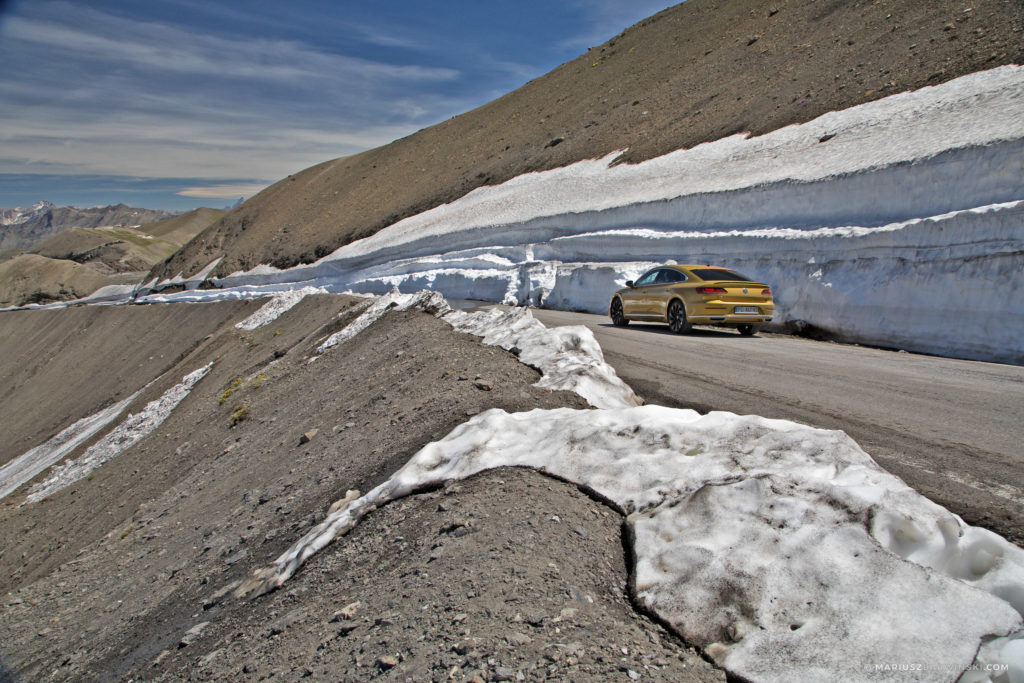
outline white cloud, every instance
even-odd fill
[[[145,114],[125,115],[119,120],[82,121],[65,128],[50,121],[36,121],[24,116],[11,123],[9,118],[0,115],[0,173],[112,174],[156,178],[197,177],[230,180],[241,178],[276,180],[321,162],[385,144],[414,130],[414,126],[388,126],[327,130],[281,126],[265,119],[237,120],[232,118],[189,120]]]
[[[306,32],[274,32],[273,15],[225,6],[212,8],[223,25],[240,28],[226,34],[211,21],[186,23],[206,5],[179,0],[180,20],[146,21],[76,3],[36,0],[5,16],[0,31],[0,97],[0,173],[81,174],[207,179],[215,183],[242,179],[275,180],[321,162],[386,144],[431,124],[480,105],[539,74],[510,53],[499,58],[471,41],[455,49],[430,27],[369,19],[330,12],[331,27],[319,33],[330,37],[320,42],[245,36],[255,23],[265,30],[261,35],[316,35]],[[602,0],[579,6],[581,31],[594,32],[604,40],[627,24],[617,3]],[[373,58],[344,53],[347,34],[380,47]],[[298,25],[307,16],[288,17]]]
[[[256,194],[268,186],[264,183],[239,183],[235,184],[225,184],[210,186],[197,186],[184,188],[176,193],[181,196],[203,198],[232,199],[240,197],[248,197]]]
[[[437,46],[420,37],[407,35],[395,27],[389,26],[386,31],[366,23],[352,23],[348,25],[366,41],[385,47],[422,51],[431,50]]]

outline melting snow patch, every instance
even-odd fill
[[[34,477],[69,453],[116,418],[141,392],[140,391],[105,409],[77,421],[50,439],[45,443],[30,450],[9,462],[0,469],[0,499],[5,498]]]
[[[32,487],[26,499],[25,504],[39,501],[83,478],[109,460],[115,457],[160,426],[173,410],[190,392],[194,385],[206,375],[212,366],[213,362],[183,377],[182,381],[165,392],[160,398],[150,402],[138,414],[130,415],[112,431],[91,447],[76,461],[69,460],[54,469],[46,480]]]
[[[991,639],[983,645],[972,667],[959,679],[958,683],[1021,683],[1024,679],[1024,632],[1018,632],[1009,636]]]
[[[1021,631],[1024,588],[1024,552],[995,534],[967,525],[884,471],[843,432],[816,429],[781,420],[645,406],[610,410],[539,410],[515,414],[491,409],[418,452],[401,470],[363,497],[347,501],[241,589],[240,593],[269,591],[285,582],[305,560],[378,506],[427,487],[502,466],[531,467],[577,483],[621,507],[631,528],[636,562],[634,590],[639,600],[729,671],[752,680],[954,680],[973,663],[982,642],[985,663],[1022,667],[1020,638],[990,639]]]
[[[244,320],[234,325],[238,329],[250,331],[269,323],[277,319],[281,315],[296,305],[308,295],[328,292],[324,289],[317,287],[304,287],[300,289],[276,293],[264,306]]]

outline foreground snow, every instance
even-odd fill
[[[418,309],[436,315],[458,331],[479,336],[484,344],[501,347],[515,353],[522,362],[541,371],[542,377],[536,386],[553,390],[573,391],[586,399],[590,405],[601,408],[641,404],[640,400],[604,360],[603,353],[591,330],[583,326],[567,326],[548,328],[534,318],[528,309],[520,308],[504,311],[495,309],[471,312],[453,310],[439,293],[423,290],[412,295],[395,291],[377,298],[351,323],[316,347],[316,353],[321,354],[358,334],[390,310]]]
[[[437,292],[394,293],[366,302],[350,325],[322,342],[316,352],[330,353],[393,309],[427,311],[488,343],[502,346],[542,372],[541,386],[578,391],[596,410],[538,410],[515,414],[491,409],[417,452],[404,467],[364,496],[353,490],[288,550],[239,589],[239,596],[281,587],[306,560],[382,504],[417,491],[498,467],[529,467],[576,483],[626,514],[633,559],[633,592],[637,600],[730,672],[755,681],[828,680],[957,680],[1000,683],[1024,680],[1024,552],[992,532],[970,526],[888,474],[842,432],[816,429],[782,420],[644,406],[607,364],[587,328],[545,329],[527,310],[454,312]],[[49,477],[31,490],[27,502],[36,501],[84,476],[155,429],[210,369],[209,365],[190,374],[135,416],[130,416],[78,458],[53,469]],[[65,429],[50,445],[49,455],[97,424],[109,424],[116,416],[112,409]],[[265,323],[292,298],[279,296],[248,321]],[[35,449],[18,460],[18,472],[40,460]]]
[[[818,430],[786,421],[649,406],[600,410],[539,410],[512,415],[496,409],[480,415],[423,449],[385,483],[334,511],[246,588],[265,590],[282,584],[301,563],[378,506],[417,491],[500,466],[526,466],[572,481],[612,502],[627,515],[636,560],[635,593],[644,604],[729,671],[757,681],[828,680],[953,680],[973,663],[978,647],[989,638],[1021,630],[1024,607],[1024,552],[989,531],[969,526],[881,469],[842,432]],[[1002,645],[991,664],[1023,666],[1013,643]],[[893,670],[894,662],[914,668]]]
[[[604,313],[612,292],[653,264],[667,261],[726,264],[774,286],[777,324],[802,320],[841,339],[975,359],[1024,363],[1024,87],[1024,67],[1007,66],[829,114],[755,138],[737,135],[634,165],[610,165],[616,155],[545,172],[525,174],[498,186],[480,188],[451,203],[401,221],[374,235],[341,248],[316,263],[282,271],[265,266],[214,281],[223,288],[314,285],[374,293],[429,288],[454,297]],[[217,297],[195,289],[169,298]],[[199,275],[162,282],[195,286]]]
[[[313,287],[304,287],[299,289],[286,291],[275,294],[267,303],[249,317],[235,325],[238,330],[251,331],[272,322],[299,303],[308,295],[326,293],[325,289]]]
[[[617,375],[614,369],[605,362],[602,351],[591,330],[583,326],[564,326],[548,328],[534,318],[528,309],[516,308],[505,311],[494,309],[472,313],[456,311],[444,316],[444,320],[460,331],[480,336],[483,343],[517,351],[520,361],[541,371],[542,377],[536,386],[556,390],[573,391],[587,400],[590,405],[599,408],[641,405],[642,401]]]
[[[574,482],[614,505],[626,515],[636,564],[634,593],[643,604],[732,673],[758,681],[823,680],[955,680],[964,670],[978,682],[1024,673],[1024,552],[988,530],[972,527],[888,474],[842,432],[821,430],[781,420],[638,405],[632,392],[619,392],[615,375],[606,376],[599,348],[582,336],[562,344],[526,312],[452,312],[436,293],[392,294],[374,301],[320,353],[353,337],[392,308],[421,308],[505,348],[516,348],[524,361],[576,379],[558,388],[576,387],[599,410],[537,410],[513,415],[494,409],[471,419],[440,441],[427,445],[388,480],[362,497],[353,490],[292,547],[238,590],[240,596],[279,588],[308,559],[380,505],[415,492],[501,466],[529,467]]]

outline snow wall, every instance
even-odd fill
[[[314,285],[379,294],[397,287],[406,293],[429,288],[451,297],[604,313],[614,291],[653,265],[670,262],[724,264],[772,286],[776,299],[775,328],[802,327],[839,340],[979,360],[1024,364],[1024,68],[1010,66],[967,76],[942,85],[896,95],[757,137],[734,136],[635,165],[614,164],[615,155],[545,172],[526,174],[498,186],[480,188],[453,202],[399,222],[372,236],[345,246],[316,263],[283,271],[265,267],[215,280],[217,286]]]

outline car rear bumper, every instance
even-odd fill
[[[758,324],[770,322],[773,319],[771,315],[730,314],[729,314],[725,315],[702,315],[688,316],[688,321],[695,324]]]

